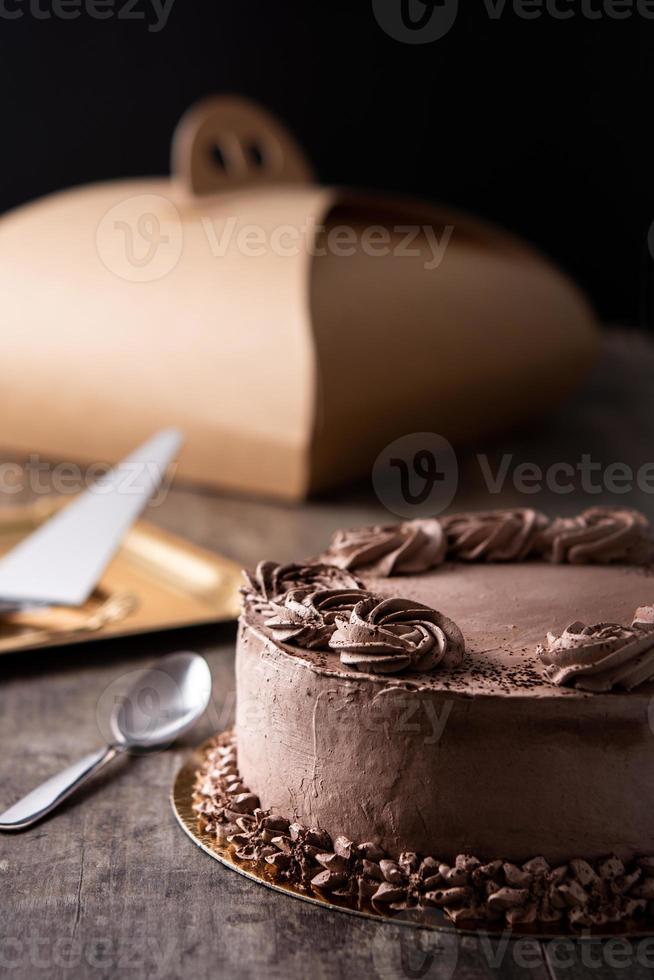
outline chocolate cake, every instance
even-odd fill
[[[237,716],[235,733],[218,740],[198,777],[196,808],[204,826],[232,844],[239,859],[261,865],[303,889],[333,895],[346,904],[383,911],[430,906],[442,907],[453,920],[600,926],[654,914],[654,741],[651,704],[654,691],[654,552],[648,521],[635,511],[594,508],[577,517],[550,519],[533,510],[473,513],[337,533],[323,556],[297,564],[262,563],[246,578],[237,649]]]

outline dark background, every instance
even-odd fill
[[[481,0],[461,0],[455,25],[443,38],[426,45],[403,44],[389,37],[375,20],[370,1],[290,2],[263,0],[175,0],[167,25],[159,33],[148,29],[156,22],[149,0],[137,0],[129,20],[122,0],[117,0],[111,17],[97,21],[84,12],[71,21],[30,13],[30,2],[46,14],[54,0],[3,0],[3,10],[22,13],[11,21],[0,13],[0,89],[2,105],[1,210],[63,187],[98,179],[167,173],[170,136],[179,116],[193,101],[211,92],[230,91],[255,97],[281,116],[304,144],[322,180],[411,192],[472,210],[531,239],[579,280],[605,319],[631,324],[651,321],[650,287],[654,266],[647,249],[647,232],[654,215],[651,97],[654,80],[654,23],[635,12],[625,20],[584,17],[577,0],[557,0],[577,12],[572,19],[520,19],[508,3],[501,17],[490,19]]]

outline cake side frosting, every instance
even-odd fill
[[[524,861],[538,853],[554,863],[579,855],[594,860],[614,850],[623,860],[639,853],[654,853],[654,829],[650,816],[654,803],[654,740],[650,726],[650,696],[635,692],[592,695],[571,691],[569,696],[538,697],[522,694],[477,696],[380,678],[310,669],[303,659],[289,655],[260,630],[242,623],[237,643],[237,730],[241,775],[266,808],[313,826],[361,840],[374,839],[390,855],[406,850],[440,854],[446,861],[461,853],[475,853],[479,858]]]

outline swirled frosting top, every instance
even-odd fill
[[[277,645],[322,671],[359,676],[374,675],[388,683],[441,689],[468,695],[551,696],[591,696],[597,692],[635,688],[644,693],[654,672],[654,615],[648,618],[653,601],[652,542],[648,521],[636,511],[593,507],[577,517],[550,519],[531,509],[451,515],[445,518],[337,532],[321,559],[288,566],[262,563],[244,588],[246,621],[262,629]]]

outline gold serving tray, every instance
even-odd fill
[[[80,608],[56,607],[13,613],[0,617],[0,654],[22,650],[74,643],[232,620],[238,616],[238,592],[241,580],[239,566],[230,560],[186,541],[145,521],[139,521],[130,530],[87,603]],[[61,501],[46,499],[32,505],[0,509],[0,556],[8,551],[63,505]]]
[[[328,899],[317,892],[309,894],[276,878],[274,871],[264,868],[255,872],[250,862],[244,862],[235,857],[233,846],[219,842],[214,835],[202,831],[193,807],[196,772],[201,767],[206,753],[215,743],[215,736],[197,747],[178,772],[173,783],[170,800],[175,817],[183,830],[206,854],[227,867],[250,879],[271,889],[331,910],[403,926],[440,930],[454,936],[483,935],[496,938],[550,940],[563,937],[582,942],[588,939],[607,939],[619,936],[636,938],[653,936],[653,929],[644,929],[636,924],[576,931],[563,927],[549,929],[534,925],[522,925],[509,929],[504,925],[495,927],[487,923],[455,925],[438,909],[412,910],[390,914],[354,909],[336,899]],[[229,733],[225,732],[219,737],[226,738]]]

